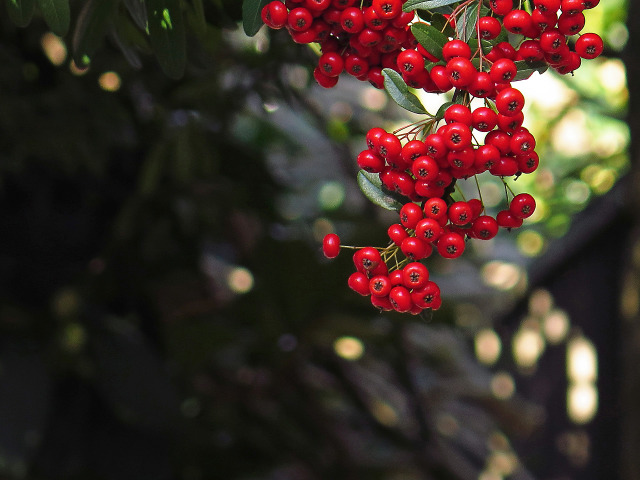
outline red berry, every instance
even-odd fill
[[[473,214],[470,205],[466,202],[462,201],[458,201],[450,205],[447,212],[449,220],[455,225],[461,226],[466,224],[470,222],[472,218]]]
[[[575,49],[576,53],[581,57],[585,59],[592,59],[598,57],[602,52],[604,47],[602,39],[598,34],[592,33],[587,33],[582,35],[576,40]]]
[[[535,199],[531,195],[527,193],[522,193],[515,196],[511,201],[509,207],[510,212],[516,217],[520,219],[524,219],[530,217],[534,213],[536,205]]]
[[[360,8],[354,7],[349,7],[342,11],[340,18],[340,24],[343,30],[348,33],[354,34],[360,32],[364,27],[364,19],[363,14]]]
[[[514,62],[507,58],[502,58],[495,61],[491,67],[489,74],[491,78],[494,83],[508,83],[513,80],[517,73],[517,68]]]
[[[441,293],[437,284],[432,281],[427,281],[423,287],[411,292],[411,298],[413,303],[423,308],[431,308],[435,310],[440,307],[440,297]]]
[[[325,235],[323,242],[323,252],[326,258],[334,258],[338,256],[340,251],[340,241],[339,236],[333,233]]]
[[[389,311],[393,310],[393,307],[390,301],[389,302],[389,297],[383,297],[371,296],[370,299],[372,305],[380,309],[380,310]]]
[[[452,85],[457,88],[464,88],[470,85],[475,79],[477,71],[469,59],[462,57],[455,57],[448,61],[445,68],[446,70],[447,76]]]
[[[367,149],[358,154],[357,159],[358,166],[362,169],[370,173],[379,173],[383,171],[385,167],[385,161],[378,155],[370,150]]]
[[[485,98],[491,96],[495,91],[495,83],[487,72],[477,72],[473,81],[468,87],[469,93],[475,97],[481,98]]]
[[[424,208],[424,212],[427,218],[431,218],[437,220],[442,218],[446,218],[447,212],[447,205],[445,201],[441,198],[431,198],[425,202]]]
[[[370,296],[369,279],[364,273],[360,272],[353,272],[349,277],[347,282],[349,287],[356,292],[363,296]]]
[[[388,228],[387,233],[389,237],[397,246],[401,245],[404,239],[408,238],[408,234],[402,225],[398,224],[393,224]]]
[[[397,61],[397,65],[400,73],[412,74],[416,74],[423,71],[425,66],[424,59],[422,55],[415,50],[404,50],[398,54]]]
[[[491,9],[495,14],[500,15],[505,15],[510,12],[513,7],[513,3],[512,0],[490,0],[489,5]]]
[[[402,269],[403,281],[404,286],[409,289],[418,289],[423,287],[429,279],[429,273],[427,267],[423,264],[419,262],[411,262]]]
[[[379,251],[373,247],[365,247],[354,252],[353,258],[354,264],[357,270],[363,273],[374,270],[382,261]]]
[[[317,83],[321,86],[325,88],[331,88],[336,85],[338,81],[338,77],[336,76],[331,77],[324,74],[320,67],[316,67],[313,72],[314,77]]]
[[[344,62],[342,56],[336,52],[327,52],[322,55],[319,59],[318,65],[322,71],[323,74],[330,77],[338,76],[342,72],[344,68]]]
[[[418,222],[415,229],[415,233],[416,237],[428,242],[432,243],[437,241],[442,234],[443,230],[439,223],[435,219],[429,218],[424,218]]]
[[[410,229],[414,229],[417,224],[424,216],[423,212],[420,206],[412,202],[406,204],[401,208],[399,213],[400,219],[400,223],[406,228]]]
[[[498,37],[501,30],[501,26],[500,21],[493,17],[485,16],[478,19],[478,26],[480,33],[481,38],[485,40],[492,40]]]
[[[401,0],[373,0],[371,6],[375,12],[381,19],[388,20],[392,19],[396,17],[402,13],[402,4]]]
[[[443,47],[442,52],[443,56],[443,60],[448,61],[453,58],[458,57],[463,57],[467,59],[471,59],[471,50],[468,44],[461,40],[455,39],[447,42]]]
[[[309,10],[305,8],[299,7],[291,10],[288,15],[288,25],[293,31],[300,32],[308,30],[310,28],[313,21],[313,17]]]
[[[544,12],[557,12],[560,8],[561,4],[561,0],[534,0],[534,6]]]
[[[451,259],[459,257],[464,252],[465,246],[465,242],[463,236],[455,232],[447,232],[442,235],[438,241],[437,246],[438,251],[442,257]]]
[[[402,243],[400,248],[404,255],[411,260],[416,261],[430,256],[432,252],[432,248],[430,244],[423,240],[419,238],[415,237],[407,237]]]
[[[371,294],[378,297],[383,297],[388,296],[392,288],[391,282],[388,276],[384,275],[379,275],[372,277],[369,283],[369,289]]]
[[[498,121],[498,115],[491,109],[487,107],[478,107],[473,111],[472,116],[472,126],[476,129],[483,132],[488,132],[494,129]]]
[[[514,228],[518,228],[523,224],[523,220],[517,217],[509,210],[502,210],[496,215],[496,220],[499,226],[505,228],[509,229]]]
[[[472,121],[472,115],[470,110],[467,106],[460,104],[454,104],[447,108],[444,114],[444,118],[446,123],[452,123],[456,122],[461,123],[467,125],[471,125]]]
[[[585,17],[582,12],[572,13],[562,13],[558,19],[557,23],[557,27],[560,32],[567,36],[574,35],[578,33],[584,28],[585,24]]]
[[[495,237],[498,231],[499,227],[497,221],[491,216],[484,215],[478,217],[473,223],[472,228],[472,232],[474,237],[482,240],[487,240],[491,239]]]
[[[411,166],[411,170],[416,179],[426,181],[431,181],[436,179],[440,169],[439,168],[437,162],[432,158],[428,156],[421,156],[416,159]]]
[[[446,126],[444,134],[443,134],[445,146],[451,150],[461,150],[471,145],[472,135],[469,127],[470,126],[462,123],[456,122]]]
[[[516,9],[511,11],[504,17],[503,22],[505,29],[510,32],[516,34],[524,34],[530,30],[533,24],[530,14],[524,10]]]
[[[496,97],[496,107],[498,112],[506,116],[513,116],[518,114],[523,109],[525,101],[524,97],[520,91],[514,88],[510,87],[501,91]]]
[[[261,17],[263,22],[269,27],[275,29],[279,29],[285,27],[288,21],[288,11],[284,3],[279,0],[274,0],[265,5],[261,11]]]
[[[393,309],[399,312],[407,312],[412,309],[413,304],[411,300],[411,295],[409,291],[406,287],[402,286],[394,286],[389,294],[389,300],[393,307]]]

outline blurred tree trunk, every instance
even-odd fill
[[[631,137],[630,148],[631,171],[626,193],[627,217],[633,226],[628,245],[627,258],[628,262],[624,273],[620,302],[620,390],[620,473],[614,477],[629,480],[640,480],[640,296],[640,188],[640,110],[640,23],[637,19],[640,14],[640,3],[632,1],[628,3],[628,22],[629,38],[624,54],[630,96],[628,118]]]

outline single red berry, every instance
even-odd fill
[[[557,20],[557,16],[556,12],[544,11],[536,7],[531,14],[531,18],[534,25],[539,28],[543,32],[555,27]]]
[[[498,149],[501,155],[506,155],[511,153],[510,144],[511,136],[505,132],[500,130],[494,130],[489,132],[486,136],[484,141],[486,145],[492,145]]]
[[[409,235],[401,224],[393,224],[388,228],[387,233],[389,237],[397,246],[401,245],[403,240],[409,237]]]
[[[511,139],[510,144],[511,150],[514,155],[522,155],[534,150],[536,143],[534,136],[530,132],[526,131],[521,131],[514,134]]]
[[[289,11],[288,18],[288,24],[292,31],[300,32],[308,30],[311,26],[313,21],[313,17],[311,13],[308,9],[302,7],[298,7],[293,9]]]
[[[504,17],[503,22],[505,29],[510,32],[516,34],[524,34],[530,30],[533,25],[533,22],[530,14],[524,10],[516,9],[511,11]]]
[[[375,31],[379,31],[384,29],[387,25],[388,21],[383,19],[378,16],[374,9],[370,6],[363,9],[363,16],[366,26],[371,29]]]
[[[534,6],[544,12],[551,12],[556,13],[560,8],[561,4],[561,0],[534,0]]]
[[[419,180],[428,181],[432,181],[436,179],[440,170],[437,161],[427,155],[418,157],[411,165],[411,170],[415,178]]]
[[[523,220],[517,217],[509,210],[501,210],[496,216],[496,220],[499,226],[507,229],[518,228],[522,226]]]
[[[585,24],[585,15],[581,12],[571,14],[569,13],[562,13],[558,19],[557,23],[557,27],[560,32],[567,36],[574,35],[578,33],[584,28]]]
[[[454,169],[450,172],[457,178],[465,178],[471,175],[466,175],[466,170],[473,166],[475,161],[475,150],[472,146],[468,146],[454,151],[450,151],[447,155],[447,163]]]
[[[310,11],[321,12],[327,9],[331,4],[331,0],[304,0],[304,7],[310,10]]]
[[[488,132],[494,129],[497,124],[498,120],[498,115],[491,109],[487,107],[478,107],[473,111],[472,116],[472,126],[476,129],[482,132]]]
[[[371,294],[378,297],[383,297],[388,296],[392,288],[391,282],[388,276],[384,275],[379,275],[372,277],[369,283],[369,289]]]
[[[411,299],[411,295],[409,291],[406,287],[398,285],[392,288],[388,298],[392,305],[394,310],[401,312],[406,312],[410,311],[413,305]]]
[[[451,90],[453,86],[449,78],[447,71],[445,67],[441,65],[436,65],[432,67],[430,73],[431,79],[441,92],[445,92]]]
[[[506,177],[512,176],[517,174],[518,170],[518,166],[517,162],[514,157],[506,156],[502,156],[497,163],[492,166],[489,170],[490,173],[495,176]]]
[[[380,135],[378,142],[378,154],[388,162],[391,165],[395,164],[400,157],[401,159],[402,145],[399,139],[394,134],[385,132],[384,134]]]
[[[596,7],[599,3],[600,0],[583,0],[583,4],[585,9],[590,9]]]
[[[389,273],[388,277],[392,287],[398,285],[403,285],[404,283],[404,279],[402,270],[394,270],[393,272]]]
[[[490,0],[489,5],[492,11],[497,15],[503,16],[510,12],[513,7],[513,3],[512,0]]]
[[[502,58],[495,61],[491,67],[489,73],[491,78],[494,83],[508,83],[512,81],[515,77],[517,73],[517,68],[513,60],[506,58]]]
[[[426,258],[431,255],[432,251],[431,245],[425,241],[419,238],[415,237],[409,237],[402,241],[400,248],[404,255],[408,258],[413,261],[422,260],[420,259]]]
[[[400,72],[401,73],[412,74],[416,74],[423,71],[425,66],[424,59],[422,55],[415,50],[404,50],[398,54],[397,59],[397,66]]]
[[[566,46],[566,36],[557,29],[555,27],[544,32],[540,36],[539,43],[541,48],[545,53],[549,53],[556,52]]]
[[[405,163],[410,166],[413,162],[419,158],[419,157],[427,155],[427,148],[423,141],[417,140],[411,140],[405,144],[402,148],[401,155]]]
[[[458,57],[462,57],[467,59],[471,59],[471,49],[467,43],[461,40],[456,39],[446,42],[442,50],[443,60],[448,61],[453,58]]]
[[[461,123],[467,125],[471,125],[472,121],[472,115],[470,110],[467,106],[460,104],[453,104],[447,108],[444,114],[444,119],[446,123],[452,123],[456,122]]]
[[[424,142],[427,149],[427,155],[437,160],[445,157],[448,151],[444,138],[442,135],[436,133],[428,135]]]
[[[499,227],[497,221],[493,217],[486,215],[482,215],[475,220],[472,225],[472,231],[474,238],[483,240],[487,240],[491,239],[495,237],[498,231]]]
[[[429,279],[429,273],[427,267],[423,264],[419,262],[410,262],[402,270],[404,286],[409,289],[418,289],[423,287]]]
[[[592,59],[598,57],[602,52],[604,48],[603,40],[598,34],[592,33],[587,33],[582,35],[576,40],[575,47],[576,54],[585,59]]]
[[[441,294],[440,289],[436,283],[432,281],[427,281],[423,287],[411,292],[411,298],[413,303],[423,308],[430,308],[436,310],[440,305],[440,298]]]
[[[410,229],[414,229],[417,224],[424,216],[421,206],[411,202],[404,205],[400,210],[399,215],[400,219],[400,223],[406,228]]]
[[[461,150],[471,145],[472,135],[469,127],[470,126],[462,123],[456,122],[447,125],[443,135],[445,146],[450,150]]]
[[[527,193],[522,193],[515,196],[511,201],[509,207],[511,213],[518,218],[523,219],[530,217],[534,213],[536,205],[535,199],[531,195]]]
[[[458,201],[453,203],[449,206],[447,214],[450,221],[452,224],[460,226],[465,225],[471,221],[473,215],[471,207],[467,202],[462,201]]]
[[[264,6],[261,11],[261,17],[263,22],[269,27],[273,29],[280,29],[286,26],[288,21],[288,10],[283,2],[279,0],[274,0]]]
[[[383,171],[385,167],[385,161],[378,154],[368,149],[363,151],[358,154],[357,159],[357,163],[360,168],[370,173],[379,173]]]
[[[520,91],[514,88],[510,87],[501,91],[496,97],[496,107],[498,112],[506,116],[513,116],[522,111],[525,101],[524,97]]]
[[[484,98],[489,97],[493,95],[495,91],[495,82],[491,78],[488,72],[477,72],[474,79],[467,89],[469,93],[475,97],[480,98]]]
[[[435,219],[429,218],[424,218],[418,222],[415,229],[415,233],[416,237],[428,242],[433,243],[437,241],[442,234],[443,230],[439,223]]]
[[[534,151],[528,153],[525,155],[520,155],[515,158],[517,162],[519,171],[526,174],[534,172],[537,168],[539,164],[539,158],[538,154]]]
[[[478,26],[481,38],[484,40],[492,40],[498,37],[501,31],[501,25],[499,20],[494,17],[485,16],[478,19]]]
[[[447,217],[447,205],[445,201],[441,198],[431,198],[425,202],[424,209],[425,216],[437,220]]]
[[[363,296],[367,296],[370,295],[369,278],[364,273],[360,272],[353,272],[349,277],[347,282],[349,287],[357,293]]]
[[[340,252],[340,240],[338,235],[333,233],[325,235],[323,242],[323,246],[322,246],[325,257],[330,258],[334,258],[338,256]]]
[[[377,15],[382,19],[386,20],[390,20],[396,17],[402,13],[402,4],[401,0],[373,0],[371,6]]]
[[[348,55],[345,59],[345,71],[351,75],[356,77],[360,77],[367,74],[369,68],[369,64],[367,60],[356,55]]]
[[[464,237],[458,233],[454,232],[447,232],[442,235],[438,241],[437,246],[438,252],[442,257],[450,259],[459,257],[464,252],[465,246]]]
[[[342,57],[339,53],[335,52],[327,52],[322,55],[319,59],[318,65],[323,73],[327,76],[332,77],[338,76],[344,69],[344,62]]]
[[[503,132],[508,133],[513,133],[522,126],[524,119],[524,115],[522,111],[516,115],[512,116],[506,116],[498,113],[497,119],[498,123],[497,124],[498,128]]]
[[[344,31],[351,34],[355,34],[361,31],[364,27],[364,19],[363,14],[360,8],[354,7],[350,7],[343,10],[340,16],[340,25]]]
[[[561,9],[564,13],[573,14],[581,12],[585,9],[585,7],[582,0],[562,0],[561,5]]]
[[[448,79],[453,86],[457,88],[464,88],[469,86],[476,78],[477,71],[469,59],[462,57],[455,57],[448,61],[445,67]]]
[[[476,151],[475,156],[474,165],[478,173],[488,170],[500,161],[500,151],[493,145],[481,145]]]
[[[382,263],[382,259],[378,250],[373,247],[365,247],[358,250],[354,253],[353,258],[354,264],[357,270],[363,273],[367,272],[372,271],[381,263]]]

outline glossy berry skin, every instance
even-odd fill
[[[485,40],[492,40],[498,37],[501,31],[501,25],[499,21],[494,17],[485,16],[480,18],[478,22],[478,26],[480,31],[480,36]]]
[[[448,61],[453,58],[458,57],[462,57],[467,59],[471,59],[471,50],[468,44],[460,40],[455,39],[447,42],[443,47],[442,52],[444,61]]]
[[[398,54],[397,61],[397,65],[400,73],[409,74],[417,74],[422,71],[423,71],[425,66],[424,57],[415,50],[405,50]]]
[[[319,59],[318,65],[320,68],[323,74],[332,77],[338,76],[342,72],[344,68],[344,61],[341,55],[336,52],[327,52],[322,55]]]
[[[501,210],[496,216],[496,220],[499,226],[507,229],[518,228],[522,226],[523,220],[517,217],[509,210]]]
[[[496,98],[496,107],[499,113],[508,116],[514,116],[521,112],[524,106],[525,100],[521,92],[514,88],[510,87],[501,91]]]
[[[495,14],[503,16],[509,13],[513,9],[513,4],[511,0],[490,0],[489,5],[491,9]]]
[[[529,13],[523,10],[516,9],[511,11],[504,17],[503,22],[505,29],[510,32],[516,34],[526,34],[531,28],[533,24],[531,17]]]
[[[343,10],[340,16],[340,24],[343,30],[348,33],[355,34],[359,32],[363,29],[365,25],[364,21],[364,17],[361,10],[356,7],[350,7],[344,10]]]
[[[511,60],[506,58],[502,58],[495,61],[491,67],[489,74],[494,83],[508,83],[512,81],[516,75],[517,71],[516,64]]]
[[[458,201],[450,205],[447,213],[450,221],[452,224],[460,226],[464,225],[470,222],[472,218],[473,214],[470,205],[466,202],[462,201]]]
[[[361,295],[366,296],[370,295],[370,291],[369,284],[370,280],[364,273],[360,272],[353,272],[349,277],[347,283],[350,288]]]
[[[334,258],[338,256],[340,251],[340,240],[338,235],[333,233],[325,235],[323,242],[323,253],[325,257],[330,258]]]
[[[447,205],[445,201],[441,198],[431,198],[425,202],[424,209],[425,216],[437,220],[447,217]]]
[[[286,26],[288,21],[288,11],[284,3],[278,0],[275,0],[265,5],[261,11],[261,17],[263,22],[269,27],[273,29],[280,29]]]
[[[424,217],[423,212],[421,207],[414,203],[411,202],[404,205],[399,212],[400,222],[404,227],[410,229],[414,229],[418,222]]]
[[[450,150],[461,150],[471,145],[472,135],[469,126],[459,122],[455,122],[446,126],[443,135],[445,146]]]
[[[499,228],[497,221],[493,217],[485,215],[481,215],[473,222],[472,229],[473,237],[482,240],[489,240],[495,237],[498,232]]]
[[[411,170],[416,179],[426,181],[432,181],[436,179],[440,170],[440,169],[437,163],[434,159],[426,155],[418,157],[411,165]]]
[[[331,88],[337,84],[339,76],[335,76],[331,77],[324,74],[320,67],[316,67],[313,72],[314,78],[319,85],[324,88]]]
[[[409,289],[418,289],[423,287],[429,279],[429,273],[427,267],[423,264],[419,262],[411,262],[402,269],[403,281],[404,286]]]
[[[515,196],[511,201],[509,205],[509,211],[516,217],[520,219],[524,219],[530,217],[534,213],[536,205],[535,199],[531,195],[527,193],[522,193]]]
[[[488,132],[494,129],[497,124],[498,120],[498,115],[491,109],[487,107],[478,107],[473,111],[472,116],[472,126],[477,130],[484,132]]]
[[[432,252],[432,248],[430,244],[419,238],[413,237],[407,237],[402,243],[400,248],[403,254],[408,258],[413,261],[417,261],[430,256]]]
[[[448,61],[445,67],[447,75],[447,77],[452,85],[457,88],[464,88],[468,86],[472,83],[476,76],[477,71],[469,59],[462,57],[455,57]]]
[[[411,300],[411,295],[409,291],[406,287],[399,285],[392,288],[391,292],[389,294],[389,300],[392,305],[394,310],[402,313],[410,311],[414,303]]]
[[[402,4],[401,0],[373,0],[371,6],[378,17],[384,20],[389,20],[393,19],[398,16],[402,13]]]
[[[379,173],[383,171],[385,167],[385,161],[381,157],[370,150],[367,149],[358,154],[357,159],[357,163],[360,168],[370,173]]]
[[[379,297],[384,297],[388,296],[392,288],[391,281],[387,275],[378,275],[371,278],[369,282],[369,288],[371,295]]]
[[[576,53],[581,57],[585,59],[593,59],[597,57],[602,53],[604,46],[602,38],[598,35],[594,33],[587,33],[582,35],[576,40],[575,49]]]
[[[388,228],[387,233],[391,241],[392,241],[399,247],[405,239],[409,237],[409,236],[405,229],[402,225],[398,224],[393,224]]]
[[[472,124],[472,114],[470,110],[467,106],[459,104],[453,104],[445,111],[444,118],[445,122],[449,124],[456,122],[464,124],[468,126]]]
[[[372,247],[364,247],[364,248],[357,250],[353,256],[354,264],[357,270],[363,273],[367,272],[372,271],[381,263],[382,263],[382,259],[378,250]]]
[[[452,259],[461,256],[465,248],[465,242],[463,236],[455,232],[447,232],[442,235],[438,241],[437,248],[439,253],[443,258]]]
[[[288,18],[288,25],[293,31],[298,32],[302,32],[307,30],[310,28],[313,21],[313,17],[311,13],[305,8],[299,7],[293,9],[289,11]]]
[[[436,283],[432,281],[427,281],[423,287],[411,292],[411,296],[412,302],[422,308],[431,308],[435,310],[440,307],[440,296],[441,294],[440,289]]]
[[[439,223],[434,219],[430,218],[424,218],[416,224],[415,233],[416,237],[428,242],[433,243],[437,241],[443,233],[443,230]]]

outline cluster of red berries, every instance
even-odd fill
[[[332,87],[344,71],[381,89],[384,85],[383,69],[394,69],[408,86],[437,94],[456,89],[451,103],[434,115],[391,133],[379,127],[370,129],[366,136],[367,147],[356,157],[359,167],[371,177],[378,175],[380,189],[400,200],[399,222],[388,227],[389,244],[385,247],[350,247],[341,245],[336,233],[325,236],[322,249],[327,258],[335,258],[342,248],[354,249],[353,259],[356,270],[349,278],[348,285],[359,294],[369,296],[372,304],[381,309],[417,314],[426,309],[436,310],[441,306],[440,291],[422,262],[435,252],[447,260],[461,256],[469,239],[490,240],[502,229],[518,228],[535,212],[536,202],[529,193],[514,194],[506,179],[534,172],[539,165],[535,138],[523,124],[525,97],[511,83],[528,77],[533,70],[542,71],[549,67],[564,75],[577,69],[583,59],[593,59],[603,52],[603,42],[597,34],[585,33],[576,38],[585,25],[584,10],[595,7],[600,0],[523,0],[516,9],[512,0],[464,0],[446,3],[451,6],[443,26],[436,28],[430,11],[418,18],[413,11],[402,11],[406,0],[273,0],[262,9],[263,21],[272,28],[287,28],[296,43],[319,43],[322,53],[313,75],[321,86]],[[466,200],[456,182],[487,172],[503,181],[508,206],[492,215],[484,207],[478,181],[478,198]],[[469,33],[469,11],[476,13]]]
[[[524,9],[514,9],[512,0],[486,0],[490,14],[478,17],[473,37],[477,46],[479,41],[496,42],[487,54],[480,47],[473,52],[467,41],[453,40],[436,52],[418,43],[412,32],[412,25],[416,25],[414,11],[403,12],[404,0],[286,0],[273,0],[262,8],[262,18],[265,24],[274,29],[286,28],[296,43],[319,43],[322,53],[314,72],[315,79],[322,86],[328,88],[335,86],[341,73],[345,72],[361,80],[367,80],[376,87],[383,88],[384,80],[382,69],[390,68],[400,73],[409,86],[432,92],[445,92],[453,88],[465,88],[481,97],[495,95],[495,83],[506,83],[517,74],[514,61],[545,62],[561,74],[572,72],[580,66],[582,59],[596,58],[603,50],[603,40],[595,33],[582,34],[574,43],[567,42],[569,38],[579,34],[585,25],[583,10],[595,7],[600,0],[533,0],[531,13]],[[465,0],[447,18],[448,23],[455,27],[458,14],[477,2],[479,13],[483,4],[477,0]],[[503,28],[507,31],[522,38],[515,47],[506,41],[497,42]],[[474,66],[473,59],[479,60]]]

